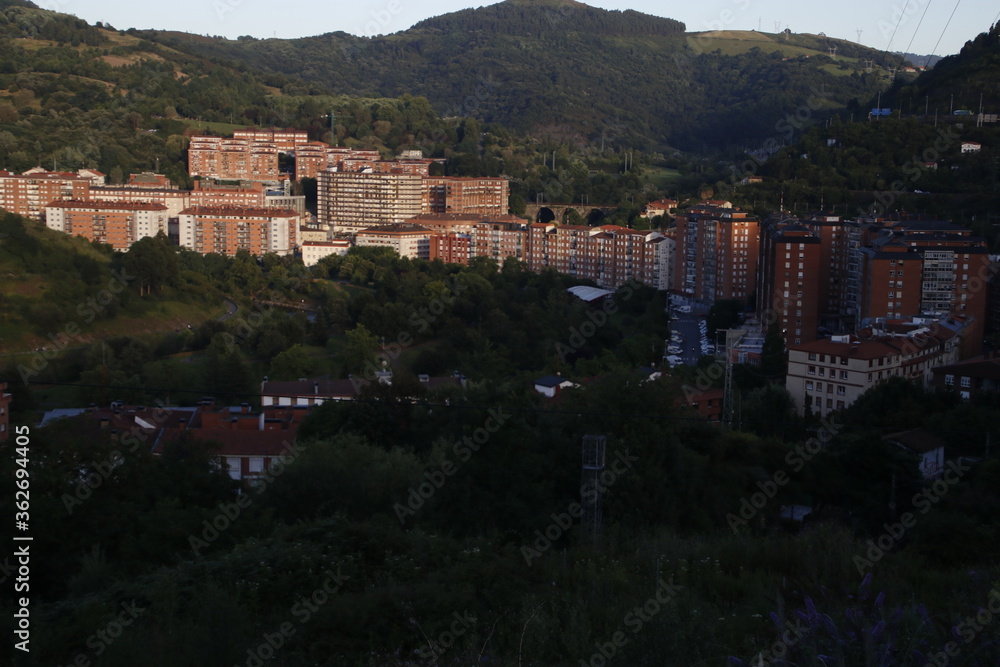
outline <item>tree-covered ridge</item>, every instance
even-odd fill
[[[898,82],[883,98],[887,103],[908,113],[951,114],[953,110],[964,110],[979,113],[981,103],[985,113],[1000,113],[1000,89],[996,84],[1000,71],[1000,23],[965,44],[960,53],[942,58],[934,67],[912,82]]]
[[[680,23],[630,12],[609,12],[572,3],[503,3],[426,20],[408,30],[374,38],[360,38],[341,32],[294,40],[209,40],[176,33],[144,32],[147,38],[221,61],[242,61],[259,68],[357,94],[395,97],[406,93],[428,97],[438,114],[470,115],[539,136],[550,136],[580,144],[695,149],[711,148],[767,136],[778,122],[821,90],[821,108],[835,108],[870,94],[883,75],[864,71],[863,56],[878,59],[877,51],[817,36],[765,36],[756,32],[757,41],[727,34],[684,34]],[[829,44],[843,49],[836,61],[827,54]]]
[[[576,32],[594,35],[635,37],[642,36],[669,36],[684,33],[685,26],[682,22],[650,15],[632,10],[603,10],[570,0],[508,0],[481,8],[463,10],[435,17],[419,22],[412,27],[412,32],[431,34],[448,34],[456,32],[473,32],[545,38],[555,37],[557,33]]]

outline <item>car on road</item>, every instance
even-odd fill
[[[667,347],[667,352],[670,354],[681,354],[683,349],[678,346],[674,345],[671,345]]]
[[[683,363],[683,361],[681,357],[677,355],[669,355],[664,358],[672,368]]]
[[[693,311],[692,310],[691,306],[687,305],[681,305],[676,308],[677,311],[681,313],[690,313]]]

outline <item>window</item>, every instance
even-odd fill
[[[847,380],[848,378],[848,372],[846,371],[841,371],[840,378],[844,380]]]
[[[842,400],[838,400],[837,403],[837,410],[841,410],[845,408],[845,402]]]
[[[249,461],[249,473],[263,473],[263,457],[251,457]]]
[[[954,375],[952,374],[946,374],[944,378],[944,384],[947,386],[953,386],[954,384]]]
[[[846,390],[844,386],[838,386],[837,389],[837,394],[841,396],[847,395],[846,394]]]
[[[970,377],[962,376],[960,382],[960,386],[963,388],[970,388],[971,386],[971,379]]]
[[[848,357],[845,356],[840,358],[840,364],[843,365],[848,365]]]
[[[809,375],[815,375],[816,373],[816,367],[814,366],[809,366],[807,371]]]
[[[816,353],[809,353],[808,355],[808,359],[812,361],[814,361],[818,358],[817,357]]]
[[[832,409],[833,405],[833,399],[827,399],[827,403],[826,407]]]
[[[826,388],[827,393],[833,393],[834,386],[832,383],[828,383],[827,386],[827,390]]]
[[[816,385],[816,390],[818,391],[822,391],[823,389],[823,383],[821,382],[817,382]]]
[[[806,390],[811,391],[814,387],[814,383],[811,381],[806,381],[805,385],[806,389]]]
[[[824,367],[820,367],[819,370],[819,375],[820,377],[824,377],[825,375],[825,369]]]
[[[241,479],[242,475],[241,464],[241,459],[238,457],[226,457],[226,463],[230,477],[237,480]]]

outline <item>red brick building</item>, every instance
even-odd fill
[[[167,208],[162,204],[124,201],[114,202],[91,200],[56,200],[45,206],[46,226],[54,230],[82,237],[93,242],[107,243],[119,251],[125,251],[135,242],[141,239],[154,236],[158,233],[168,234],[168,223]]]
[[[676,219],[676,261],[674,265],[674,288],[696,299],[711,302],[726,299],[746,299],[753,291],[756,283],[760,228],[758,220],[731,206],[703,204],[678,213]]]
[[[771,322],[777,322],[788,347],[816,340],[819,323],[819,287],[821,244],[820,239],[808,229],[793,219],[775,216],[765,221],[761,233],[760,271],[757,287],[757,310],[765,331]]]
[[[247,180],[274,181],[280,179],[277,145],[272,141],[258,141],[247,139],[199,135],[191,138],[188,149],[188,170],[190,175],[225,180]]]
[[[273,253],[280,255],[290,254],[297,244],[297,234],[301,216],[295,211],[277,208],[226,206],[193,206],[181,212],[179,219],[179,242],[181,246],[202,254],[215,253],[232,256],[242,249],[254,255]]]
[[[92,182],[91,178],[74,173],[64,172],[49,172],[36,168],[25,174],[16,174],[0,170],[0,207],[10,212],[44,222],[44,208],[51,202],[58,200],[88,200]]]

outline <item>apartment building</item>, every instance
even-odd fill
[[[428,177],[423,180],[424,194],[424,213],[473,214],[491,216],[507,215],[509,211],[509,181],[504,178],[438,177]]]
[[[225,180],[275,181],[280,179],[277,144],[272,141],[257,141],[241,138],[226,138],[213,136],[199,135],[191,138],[188,149],[188,170],[190,175]]]
[[[342,256],[346,254],[352,245],[347,239],[335,239],[327,241],[303,241],[299,247],[304,266],[308,267],[315,266],[323,258],[333,255],[338,255]]]
[[[179,217],[178,233],[180,245],[201,254],[216,253],[233,256],[241,249],[255,255],[274,253],[281,255],[289,255],[296,246],[300,217],[295,211],[274,208],[229,206],[193,206],[182,211]]]
[[[115,202],[90,200],[57,200],[45,206],[45,225],[51,229],[85,238],[90,241],[105,243],[120,251],[126,251],[135,242],[143,238],[155,236],[159,232],[168,234],[168,220],[167,209],[163,204],[122,201]]]
[[[848,275],[850,260],[850,240],[847,228],[848,224],[839,216],[828,214],[815,214],[801,219],[801,224],[820,240],[818,307],[820,322],[832,328],[844,327],[844,322],[851,319],[851,313],[847,305],[846,291],[848,286]]]
[[[711,302],[726,299],[745,299],[754,291],[757,275],[757,262],[759,246],[760,224],[758,220],[733,207],[727,202],[707,202],[676,215],[676,258],[673,281],[675,288],[696,299]]]
[[[356,236],[356,244],[360,246],[387,247],[392,249],[402,257],[414,259],[430,259],[430,240],[433,232],[425,228],[415,225],[401,223],[399,224],[382,225],[359,231]]]
[[[508,258],[514,258],[524,262],[527,252],[527,246],[526,221],[512,216],[499,216],[508,220],[491,220],[479,222],[475,224],[472,232],[470,248],[472,256],[482,256],[491,258],[502,266]]]
[[[372,227],[383,225],[401,224],[423,212],[422,205],[422,177],[414,174],[362,172],[339,172],[325,171],[318,174],[318,217],[320,224],[330,225],[336,232],[354,234]]]
[[[263,207],[265,203],[265,191],[264,184],[260,182],[244,182],[237,184],[220,184],[205,180],[195,179],[190,196],[190,206],[227,206],[250,207]]]
[[[89,176],[67,172],[50,172],[40,168],[35,168],[20,175],[6,171],[0,171],[0,207],[10,212],[44,222],[44,209],[49,203],[58,200],[84,200],[89,198],[92,180]]]
[[[772,322],[777,322],[787,348],[816,340],[819,323],[819,287],[821,242],[819,238],[794,218],[779,216],[768,217],[760,231],[760,268],[757,286],[757,311],[765,332]]]
[[[331,170],[342,171],[341,164],[344,160],[366,160],[372,162],[382,160],[379,152],[375,150],[358,150],[331,146],[323,142],[308,142],[297,145],[295,149],[295,177],[300,180],[306,178],[318,178],[320,173]]]
[[[470,260],[474,255],[472,251],[473,245],[472,234],[468,232],[436,232],[430,237],[429,260],[439,260],[446,263],[452,263],[468,265]]]
[[[127,186],[135,188],[169,189],[176,188],[167,176],[152,172],[143,172],[138,174],[130,174]]]
[[[530,270],[537,272],[550,268],[569,275],[593,280],[603,287],[616,288],[632,280],[659,288],[668,280],[661,276],[662,267],[668,264],[666,254],[671,250],[662,233],[641,231],[613,225],[595,227],[534,223],[527,227],[527,263]]]
[[[90,188],[89,199],[93,201],[113,202],[122,201],[136,203],[147,203],[163,205],[167,210],[167,219],[175,219],[179,216],[180,212],[191,205],[190,191],[171,188],[167,189],[130,185],[122,185],[118,186],[103,186]]]
[[[860,320],[918,315],[937,316],[951,315],[967,321],[968,332],[964,339],[963,356],[973,356],[980,353],[985,327],[989,286],[992,271],[985,241],[968,230],[944,221],[926,220],[888,221],[871,240],[869,246],[859,250],[861,282],[858,303]]]
[[[298,130],[287,130],[272,128],[247,128],[234,131],[233,138],[242,140],[252,143],[272,143],[278,152],[287,153],[294,153],[298,146],[305,144],[309,141],[307,132]]]
[[[960,336],[954,331],[936,324],[920,327],[901,335],[888,335],[884,332],[870,332],[865,339],[847,335],[833,337],[789,347],[786,387],[792,396],[799,414],[804,414],[807,409],[815,415],[823,416],[849,406],[867,390],[894,377],[902,377],[926,385],[930,382],[933,368],[953,363],[959,359]]]

